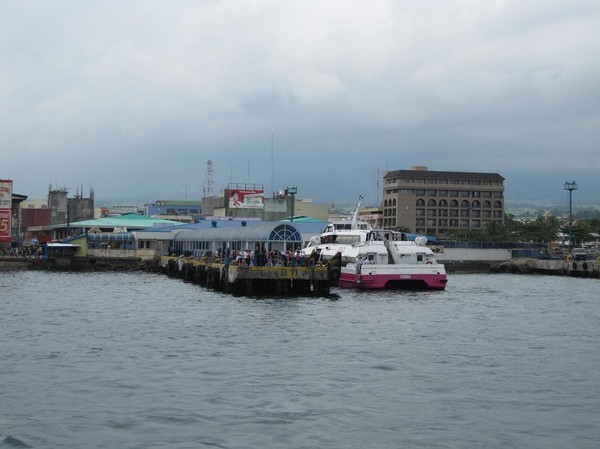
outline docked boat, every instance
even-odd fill
[[[406,233],[387,230],[377,230],[372,228],[369,223],[358,221],[358,213],[362,197],[361,197],[351,219],[329,223],[321,235],[313,238],[303,250],[304,256],[318,263],[333,263],[339,267],[339,286],[347,288],[376,289],[411,288],[420,289],[444,289],[447,282],[445,267],[436,260],[433,251],[427,245],[427,237],[421,236],[410,241]]]
[[[369,240],[372,229],[369,223],[358,220],[358,212],[362,198],[361,197],[355,210],[350,220],[345,220],[335,221],[328,224],[320,236],[313,237],[302,251],[305,257],[313,257],[321,263],[327,263],[339,253],[341,257],[342,266],[348,263],[355,255],[353,249],[356,245],[367,242]]]
[[[444,265],[436,261],[433,251],[426,245],[427,241],[426,237],[417,237],[414,241],[410,241],[405,233],[400,233],[389,231],[371,231],[369,239],[353,246],[352,250],[346,251],[347,264],[340,269],[339,286],[346,288],[371,289],[445,289],[447,282],[447,277]]]

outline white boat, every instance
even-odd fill
[[[321,235],[312,239],[303,251],[304,255],[318,262],[327,263],[339,256],[339,287],[368,289],[407,288],[444,289],[448,281],[444,265],[437,262],[431,249],[426,246],[427,241],[426,237],[417,237],[414,241],[410,241],[406,233],[373,229],[368,222],[358,222],[358,212],[362,198],[361,196],[351,219],[329,223]]]
[[[340,253],[342,260],[342,265],[348,263],[355,255],[352,249],[355,245],[368,241],[372,230],[370,224],[366,222],[358,221],[358,212],[362,198],[360,196],[358,204],[350,220],[342,220],[329,223],[320,236],[313,237],[302,251],[305,257],[312,257],[321,262],[326,263]]]
[[[444,265],[437,262],[432,250],[426,246],[427,241],[426,237],[418,237],[413,241],[409,241],[406,234],[389,231],[370,231],[373,238],[355,245],[352,250],[345,252],[349,262],[340,268],[339,287],[365,289],[386,289],[405,288],[428,289],[445,289],[447,282],[447,277]]]

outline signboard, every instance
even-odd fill
[[[228,189],[229,205],[229,209],[262,209],[264,206],[264,190],[233,189]]]
[[[12,206],[12,180],[0,180],[0,242],[11,243],[11,228]]]

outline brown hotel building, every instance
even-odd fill
[[[483,173],[432,171],[423,166],[417,166],[409,170],[398,170],[385,173],[383,179],[383,229],[408,228],[411,232],[443,237],[453,230],[462,229],[478,230],[487,228],[492,221],[500,223],[504,223],[504,178],[497,173]]]

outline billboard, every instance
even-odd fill
[[[250,189],[228,189],[229,209],[262,209],[264,206],[264,190]]]
[[[0,180],[0,242],[11,243],[11,228],[12,206],[12,180]]]

